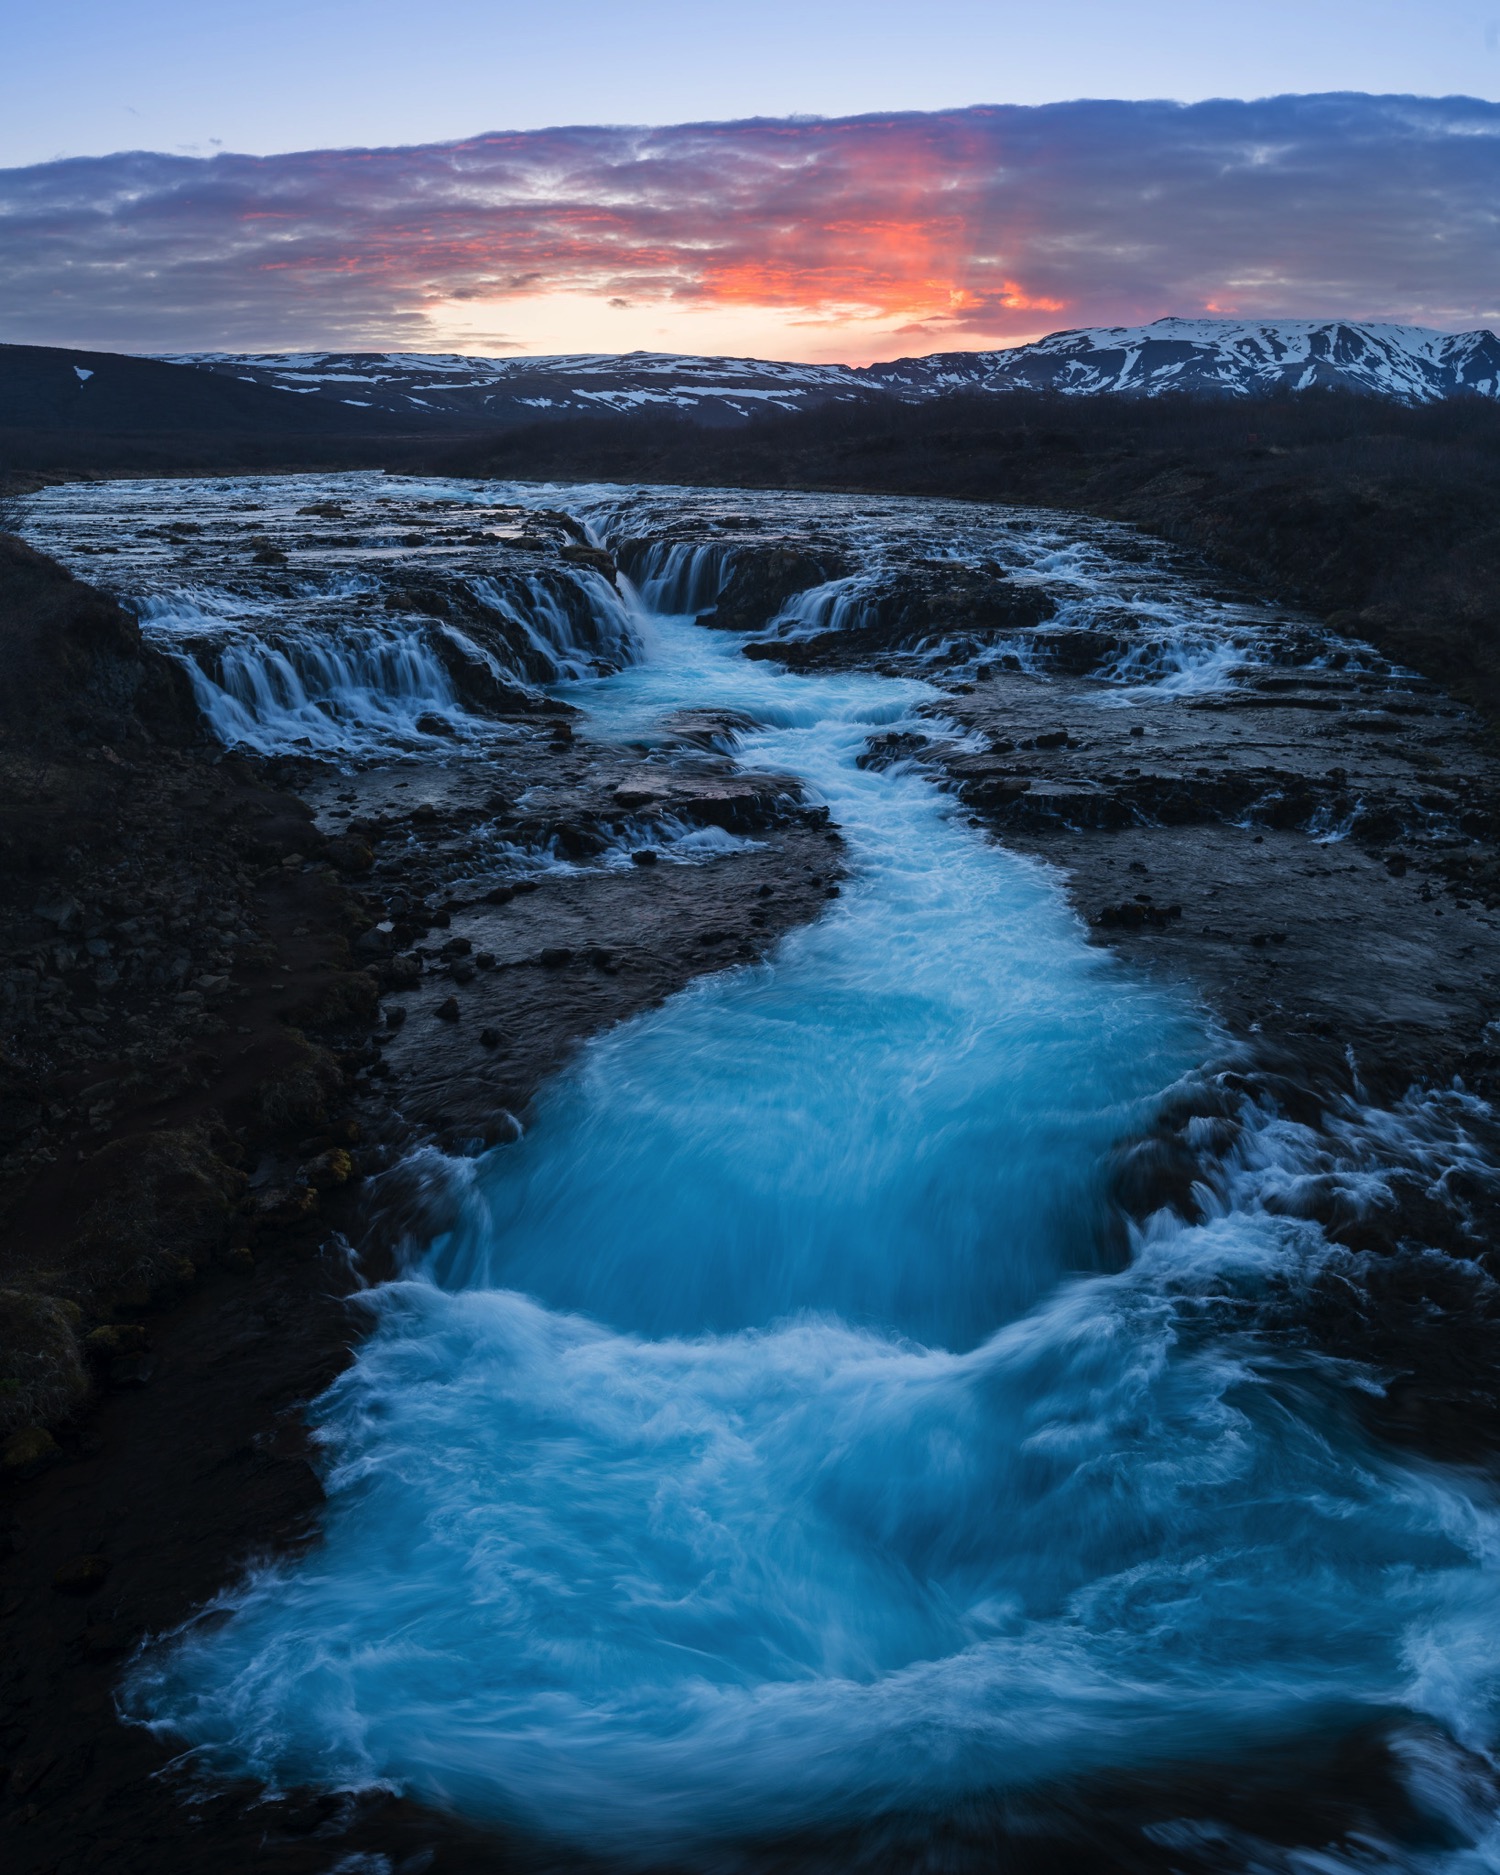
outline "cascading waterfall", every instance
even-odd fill
[[[733,568],[734,548],[717,542],[685,543],[659,540],[639,544],[624,551],[621,564],[632,579],[642,604],[654,613],[676,616],[701,613],[715,603]]]
[[[473,596],[508,630],[486,642],[453,626],[424,617],[371,624],[262,620],[263,607],[247,608],[232,595],[212,595],[187,610],[180,601],[169,610],[159,603],[142,608],[142,622],[186,667],[209,727],[227,744],[241,743],[267,754],[293,746],[324,754],[377,754],[394,742],[430,746],[436,736],[471,737],[484,731],[483,694],[489,688],[579,679],[627,661],[632,652],[630,625],[613,591],[593,572],[568,576],[573,604],[565,603],[554,581],[523,580],[519,597],[480,577],[468,583]],[[456,662],[480,696],[477,708],[461,694],[452,674]]]
[[[866,737],[935,695],[916,680],[793,677],[739,657],[739,640],[642,607],[639,663],[570,692],[606,735],[649,741],[668,710],[712,704],[753,719],[744,756],[801,774],[844,829],[852,878],[824,920],[787,938],[769,963],[718,973],[593,1045],[549,1091],[521,1142],[447,1167],[456,1220],[409,1276],[370,1297],[374,1333],[316,1410],[331,1492],[323,1541],[307,1555],[255,1571],[214,1613],[134,1664],[126,1703],[220,1772],[349,1788],[374,1784],[636,1862],[726,1858],[728,1845],[941,1814],[964,1802],[1385,1725],[1424,1765],[1411,1800],[1440,1815],[1426,1869],[1496,1867],[1486,1821],[1459,1803],[1463,1756],[1492,1750],[1500,1669],[1500,1524],[1487,1486],[1374,1447],[1351,1406],[1372,1375],[1260,1331],[1266,1298],[1296,1291],[1335,1253],[1315,1224],[1282,1215],[1270,1199],[1313,1150],[1298,1128],[1256,1115],[1196,1225],[1162,1214],[1126,1244],[1099,1171],[1111,1142],[1148,1123],[1155,1101],[1215,1045],[1196,1014],[1087,946],[1049,874],[987,845],[920,774],[857,768]],[[697,608],[695,548],[670,548],[642,567],[648,595]],[[623,526],[630,504],[601,497],[585,510],[601,531]]]
[[[419,743],[432,738],[420,725],[423,717],[437,717],[450,734],[469,725],[446,669],[418,634],[347,631],[334,641],[308,638],[281,645],[271,639],[233,640],[206,654],[207,667],[193,656],[183,656],[197,702],[214,734],[227,744],[244,744],[266,754],[298,745],[321,753],[346,752],[401,740]]]

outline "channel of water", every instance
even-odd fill
[[[851,878],[822,921],[789,937],[767,963],[719,973],[591,1046],[546,1094],[521,1142],[447,1167],[456,1222],[406,1278],[371,1295],[371,1338],[315,1411],[331,1493],[323,1539],[306,1555],[258,1569],[209,1615],[134,1663],[126,1702],[214,1771],[350,1789],[375,1785],[606,1854],[715,1860],[728,1843],[942,1812],[972,1798],[1210,1758],[1381,1722],[1423,1759],[1423,1801],[1489,1867],[1488,1820],[1463,1811],[1459,1772],[1433,1772],[1432,1738],[1460,1760],[1491,1750],[1500,1667],[1499,1521],[1483,1483],[1374,1448],[1358,1430],[1349,1395],[1376,1380],[1259,1332],[1259,1300],[1301,1282],[1329,1249],[1314,1225],[1271,1213],[1259,1198],[1311,1148],[1298,1128],[1257,1115],[1195,1226],[1164,1215],[1128,1236],[1109,1204],[1105,1159],[1219,1043],[1200,1013],[1091,948],[1052,875],[987,843],[922,774],[856,766],[869,734],[935,694],[916,681],[859,676],[799,678],[739,657],[739,640],[633,598],[638,662],[567,690],[603,736],[650,741],[668,710],[711,706],[745,713],[744,758],[799,774],[845,832]]]

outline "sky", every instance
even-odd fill
[[[1374,317],[1457,329],[1500,320],[1500,0],[1243,0],[1233,8],[1210,0],[907,1],[763,0],[753,9],[673,0],[550,0],[546,7],[500,0],[299,0],[0,2],[0,339],[138,351],[328,348],[551,352],[662,349],[860,362],[912,352],[1013,343],[1060,327],[1186,315]]]

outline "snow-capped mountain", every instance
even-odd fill
[[[958,391],[1247,397],[1324,387],[1416,404],[1469,395],[1500,399],[1500,339],[1486,329],[1455,334],[1392,324],[1297,320],[1258,321],[1164,318],[1144,326],[1063,331],[1029,344],[1002,350],[942,353],[861,367],[643,353],[536,357],[479,357],[398,353],[180,354],[163,359],[324,402],[411,421],[509,426],[592,412],[677,411],[706,424],[733,426],[768,410],[788,411],[889,397],[911,402]]]
[[[451,354],[309,353],[305,354],[185,354],[163,358],[162,362],[197,366],[249,382],[351,407],[427,418],[458,417],[508,424],[602,412],[677,410],[708,424],[738,424],[769,408],[790,411],[841,398],[858,398],[878,394],[859,371],[843,366],[644,353],[529,357],[488,357]]]
[[[1420,404],[1466,394],[1500,398],[1500,341],[1488,329],[1452,334],[1418,327],[1339,321],[1238,322],[1229,320],[1164,318],[1145,326],[1064,331],[1025,346],[1000,351],[938,354],[869,368],[891,389],[924,396],[939,390],[1033,390],[1078,395],[1108,393],[1153,396],[1171,392],[1242,397],[1315,388],[1338,389]]]

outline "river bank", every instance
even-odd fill
[[[206,729],[181,668],[143,642],[133,619],[20,543],[6,543],[1,621],[8,663],[5,836],[12,864],[2,943],[8,1004],[3,1347],[6,1420],[4,1829],[17,1867],[200,1867],[202,1813],[159,1779],[163,1748],[113,1718],[112,1689],[129,1650],[213,1596],[245,1557],[306,1540],[323,1501],[300,1411],[343,1367],[363,1328],[357,1298],[401,1247],[372,1190],[424,1140],[462,1146],[520,1123],[537,1089],[580,1039],[655,1002],[738,948],[753,954],[821,907],[838,867],[837,845],[776,778],[743,777],[695,740],[681,744],[686,773],[641,777],[636,793],[670,811],[677,838],[727,822],[768,836],[713,868],[667,862],[472,889],[473,827],[494,822],[496,793],[532,797],[531,838],[600,849],[640,757],[574,739],[565,710],[493,720],[484,764],[403,760],[348,775],[306,759],[225,753]],[[259,1867],[277,1813],[230,1804],[211,1831],[219,1865]],[[322,1866],[293,1804],[286,1866]]]
[[[382,1269],[379,1252],[432,1234],[422,1189],[385,1174],[422,1137],[458,1150],[505,1136],[575,1041],[664,997],[726,957],[757,957],[848,884],[844,844],[789,775],[744,770],[733,756],[766,722],[698,708],[661,730],[591,724],[585,671],[565,710],[466,666],[445,692],[342,665],[375,699],[346,720],[308,709],[317,693],[231,688],[216,644],[221,698],[261,703],[252,730],[282,739],[282,752],[221,760],[162,663],[171,709],[82,752],[79,772],[111,777],[75,810],[79,828],[127,798],[102,745],[140,769],[141,807],[101,829],[108,844],[136,843],[148,875],[185,850],[214,855],[234,828],[234,865],[177,912],[192,987],[121,1007],[158,1041],[145,1081],[186,1055],[203,1086],[182,1089],[184,1118],[222,1111],[233,1147],[213,1134],[223,1225],[195,1295],[165,1312],[113,1309],[99,1327],[146,1330],[101,1347],[103,1404],[65,1438],[68,1459],[20,1484],[13,1626],[39,1721],[14,1751],[12,1822],[30,1868],[199,1866],[208,1840],[218,1866],[324,1868],[341,1855],[435,1855],[443,1868],[579,1864],[578,1854],[507,1846],[390,1801],[305,1796],[268,1807],[232,1784],[185,1808],[149,1738],[106,1717],[124,1650],[214,1593],[232,1559],[292,1540],[322,1514],[298,1409],[343,1363],[357,1323],[342,1298]],[[1491,761],[1479,727],[1434,694],[1366,658],[1345,664],[1299,619],[1191,590],[1179,570],[1065,527],[1018,560],[1008,519],[979,547],[902,545],[897,513],[774,512],[738,496],[705,508],[594,491],[572,502],[591,538],[541,518],[500,524],[560,567],[620,565],[660,609],[752,630],[753,663],[796,670],[875,669],[932,689],[919,711],[860,732],[863,774],[940,773],[1004,845],[1065,867],[1092,934],[1165,983],[1192,987],[1222,1022],[1228,1050],[1183,1101],[1121,1147],[1111,1199],[1126,1219],[1206,1216],[1191,1187],[1230,1163],[1245,1100],[1275,1100],[1309,1127],[1309,1163],[1277,1201],[1361,1262],[1329,1271],[1322,1319],[1305,1292],[1282,1333],[1397,1370],[1369,1416],[1380,1433],[1438,1459],[1487,1456],[1494,1435],[1487,1275],[1471,1255],[1491,1186],[1481,1138],[1460,1182],[1441,1115],[1385,1147],[1387,1201],[1353,1202],[1362,1145],[1339,1166],[1336,1135],[1358,1108],[1396,1110],[1412,1081],[1487,1083],[1488,984],[1496,969]],[[1149,1832],[1180,1798],[1168,1781],[1097,1796],[1097,1820],[1067,1848],[1052,1822],[975,1825],[1034,1835],[1041,1866],[1155,1866]],[[301,523],[260,507],[236,560],[297,563],[299,529],[359,536],[355,502],[308,489]],[[1336,1827],[1400,1830],[1385,1739],[1372,1738]],[[1324,1766],[1298,1780],[1282,1765],[1253,1804],[1301,1842],[1335,1780]],[[426,488],[380,526],[440,541],[473,503]],[[126,951],[113,927],[151,904],[99,906],[74,833],[78,935]],[[266,1127],[264,1085],[292,1077],[321,1109],[321,1131]],[[74,1078],[110,1060],[107,985],[94,975]],[[127,1138],[147,1114],[105,1089],[88,1124]],[[159,550],[189,561],[219,552],[203,520]],[[401,573],[402,592],[458,616],[461,594]],[[32,997],[48,1048],[76,994]],[[371,743],[398,704],[413,742],[396,758]],[[226,913],[254,955],[218,969]],[[322,756],[285,748],[298,731],[345,738]],[[230,1073],[209,1058],[230,1031],[250,1052]],[[38,951],[36,897],[15,953]],[[67,1163],[49,1130],[26,1148]],[[91,1751],[71,1739],[80,1712],[95,1732]],[[258,814],[254,865],[238,842]],[[1236,1809],[1226,1769],[1215,1814]],[[115,545],[84,528],[72,546]]]

